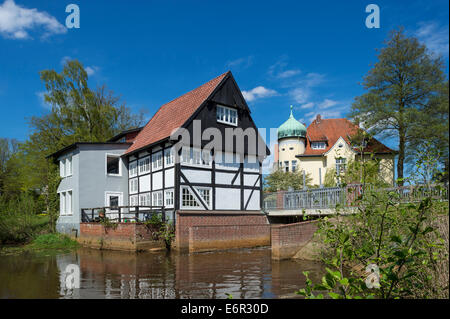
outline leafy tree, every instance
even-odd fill
[[[359,120],[375,135],[381,133],[387,136],[398,138],[398,150],[397,173],[399,184],[403,185],[404,165],[408,154],[413,153],[415,142],[419,133],[417,123],[426,123],[434,114],[423,112],[431,107],[437,96],[439,96],[445,82],[444,65],[441,57],[434,57],[415,37],[406,37],[402,28],[391,32],[390,36],[385,43],[385,47],[379,50],[378,60],[363,80],[363,85],[367,92],[355,99],[350,116]]]
[[[46,88],[45,101],[53,107],[50,112],[41,117],[34,116],[30,120],[31,133],[26,141],[22,143],[0,140],[0,194],[15,185],[15,193],[32,193],[36,201],[35,206],[38,211],[46,210],[50,217],[50,227],[54,230],[58,212],[58,198],[56,190],[60,181],[57,166],[47,156],[54,152],[75,142],[104,142],[121,131],[141,126],[143,122],[143,112],[135,114],[110,91],[103,86],[91,91],[88,85],[88,75],[80,62],[74,60],[66,62],[61,73],[51,70],[45,70],[39,73]],[[8,200],[2,195],[2,201]]]
[[[286,172],[280,169],[279,169],[269,174],[265,179],[265,190],[270,192],[274,192],[280,190],[286,191],[290,188],[295,190],[299,190],[303,189],[303,173],[299,171],[295,172]],[[311,187],[311,183],[312,179],[309,174],[306,174],[305,179],[305,184],[307,187]]]
[[[324,187],[336,187],[338,183],[336,182],[339,180],[341,185],[358,184],[369,184],[378,187],[385,187],[389,186],[380,174],[381,161],[373,156],[369,156],[369,158],[361,160],[359,159],[351,160],[347,165],[345,172],[342,172],[338,175],[335,168],[328,169],[324,178]]]

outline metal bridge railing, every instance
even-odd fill
[[[360,198],[363,193],[363,184],[354,184],[343,187],[322,188],[294,191],[282,191],[267,193],[264,194],[263,208],[265,211],[278,210],[322,209],[335,208],[337,205],[351,207],[356,205],[356,201]],[[413,186],[403,186],[381,189],[379,191],[397,192],[399,202],[416,202],[421,200],[426,197],[430,196],[435,199],[442,200],[448,200],[448,186],[438,185],[432,185],[428,186],[422,185],[417,185]],[[369,185],[364,185],[365,189],[374,189]]]

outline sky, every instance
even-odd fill
[[[294,105],[294,117],[308,126],[318,113],[324,118],[341,118],[346,116],[355,97],[365,92],[360,83],[376,59],[376,49],[380,48],[391,30],[403,26],[408,35],[415,36],[435,54],[443,55],[448,75],[449,37],[449,5],[447,0],[350,1],[252,1],[236,0],[218,1],[165,1],[41,0],[0,0],[0,136],[24,141],[30,132],[28,123],[31,116],[39,116],[49,112],[49,106],[43,102],[44,86],[39,77],[39,70],[52,69],[60,72],[66,59],[77,59],[82,62],[89,76],[89,83],[93,88],[104,84],[118,95],[133,111],[146,110],[148,120],[161,105],[227,71],[231,70],[250,107],[256,126],[267,129],[279,127],[289,116],[290,105]],[[366,7],[375,3],[380,9],[380,28],[366,28]],[[66,6],[72,3],[78,5],[80,12],[80,28],[68,28]],[[395,140],[383,141],[396,150]]]

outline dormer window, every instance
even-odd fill
[[[217,105],[217,122],[231,125],[236,126],[237,126],[238,118],[237,110],[235,109],[219,105]]]
[[[311,144],[311,148],[314,149],[325,149],[326,147],[326,143],[324,142],[312,142]]]

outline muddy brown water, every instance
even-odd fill
[[[318,262],[289,260],[279,261],[271,260],[270,248],[256,248],[216,252],[192,254],[164,253],[138,253],[85,249],[80,249],[75,252],[48,255],[28,253],[0,256],[0,298],[157,298],[161,299],[172,298],[227,298],[226,292],[236,298],[296,298],[295,291],[304,287],[305,279],[302,272],[309,269],[312,281],[318,282],[324,272],[324,265]],[[79,289],[68,289],[66,284],[68,265],[77,265],[80,271]]]

